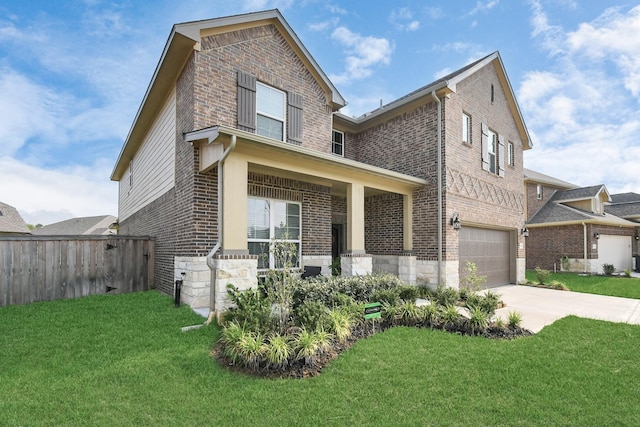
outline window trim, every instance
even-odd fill
[[[466,144],[472,145],[472,129],[471,116],[463,111],[462,118],[462,142]]]
[[[536,196],[537,200],[542,200],[543,196],[543,188],[542,184],[537,184],[536,189]]]
[[[515,147],[513,142],[509,141],[508,143],[507,158],[507,164],[512,167],[516,166],[515,165]]]
[[[267,135],[260,134],[258,127],[258,117],[262,116],[275,121],[282,123],[282,139],[279,140],[283,142],[287,140],[287,124],[286,120],[288,103],[287,93],[279,89],[261,82],[257,81],[256,82],[255,117],[256,129],[255,131],[257,135],[268,137],[272,139],[278,140]],[[258,94],[260,86],[267,89],[278,93],[282,95],[282,116],[281,118],[267,112],[261,111],[259,108],[259,96]]]
[[[271,269],[275,269],[275,261],[272,250],[271,244],[273,240],[279,240],[296,244],[298,248],[297,259],[297,265],[293,268],[300,268],[301,264],[302,244],[302,203],[294,201],[271,198],[249,196],[248,200],[260,200],[267,201],[269,205],[269,238],[253,238],[249,237],[249,229],[250,225],[249,218],[250,213],[248,209],[247,213],[248,217],[247,244],[252,243],[258,243],[267,244],[269,247],[269,253],[268,266],[264,268],[257,267],[259,272],[264,272]],[[285,207],[290,204],[297,205],[299,209],[298,220],[298,226],[299,234],[297,239],[293,239],[289,238],[285,239],[275,237],[275,228],[276,230],[275,217],[276,211],[272,208],[277,203],[284,203]]]
[[[334,129],[332,129],[332,143],[331,150],[332,154],[339,156],[344,157],[345,139],[345,133],[341,131]],[[341,151],[341,153],[337,153],[335,149],[335,148],[338,144],[335,140],[334,138],[335,134],[339,134],[342,136],[342,140],[339,144]]]

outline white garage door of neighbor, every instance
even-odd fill
[[[628,236],[601,235],[597,242],[598,248],[598,255],[600,266],[601,268],[603,264],[612,264],[617,272],[632,268],[632,238]],[[598,272],[602,274],[602,270]]]
[[[471,227],[463,227],[460,229],[459,242],[459,273],[462,277],[467,274],[466,267],[466,260],[470,261],[476,264],[479,275],[487,276],[485,287],[490,287],[504,285],[510,282],[510,231],[486,229]]]

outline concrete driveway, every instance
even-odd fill
[[[490,289],[498,294],[507,306],[496,311],[496,315],[502,316],[506,321],[509,311],[518,311],[522,316],[522,327],[538,333],[543,327],[552,323],[556,320],[571,315],[593,319],[633,324],[640,324],[640,300],[582,293],[547,289],[518,285],[508,285]]]

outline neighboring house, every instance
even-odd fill
[[[634,257],[638,252],[637,242],[638,224],[609,213],[608,204],[612,202],[612,198],[604,185],[585,187],[579,187],[533,171],[525,169],[525,187],[527,194],[527,223],[528,237],[526,238],[527,268],[532,269],[538,267],[551,270],[567,270],[597,274],[603,272],[603,264],[611,264],[619,271],[634,268]]]
[[[611,197],[611,203],[605,206],[605,211],[613,215],[635,222],[640,223],[640,194],[629,192],[630,193],[612,194]]]
[[[70,219],[47,225],[32,231],[33,235],[65,235],[69,236],[82,235],[113,235],[118,233],[113,225],[117,223],[117,217],[110,215],[101,215],[103,216],[82,217]]]
[[[389,271],[409,283],[445,284],[457,288],[467,260],[475,262],[490,286],[524,281],[524,225],[523,152],[532,145],[499,54],[493,53],[360,118],[352,118],[337,112],[347,103],[278,11],[268,11],[174,25],[155,72],[110,178],[119,182],[119,231],[125,235],[150,235],[156,237],[156,282],[160,290],[171,294],[175,281],[183,276],[182,296],[189,305],[223,309],[227,283],[241,288],[254,287],[261,272],[276,265],[268,243],[275,238],[287,240],[297,248],[300,267],[319,267],[323,275],[331,274],[331,263],[339,258],[343,276]]]
[[[16,208],[7,204],[0,202],[0,236],[17,235],[28,235],[32,233]]]

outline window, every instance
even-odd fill
[[[131,189],[133,185],[133,160],[131,160],[129,164],[128,177],[129,190],[131,190]]]
[[[279,240],[290,243],[296,248],[296,254],[293,263],[295,267],[299,266],[301,243],[301,208],[299,203],[268,199],[248,198],[248,244],[249,254],[258,255],[258,269],[273,269],[282,267],[280,260],[275,259],[271,245],[273,239]]]
[[[462,142],[465,143],[471,144],[471,120],[470,116],[464,113],[463,112],[462,121]]]
[[[340,156],[344,156],[344,133],[336,130],[333,130],[332,135],[332,153]]]
[[[508,145],[508,164],[509,166],[513,166],[515,165],[515,161],[514,144],[511,142],[509,142]]]
[[[489,171],[495,174],[497,167],[497,135],[489,129],[488,134],[488,153]]]
[[[482,136],[481,140],[482,150],[482,169],[486,171],[497,175],[500,177],[505,177],[505,144],[503,135],[498,134],[492,130],[483,122],[481,125]]]
[[[285,106],[285,93],[276,89],[257,82],[256,89],[256,133],[263,136],[282,141],[284,140]]]
[[[540,200],[543,198],[543,188],[541,184],[537,184],[536,191],[536,197],[539,201]]]
[[[495,93],[494,86],[495,85],[491,84],[491,92],[490,96],[491,98],[491,102],[493,105],[495,98]]]

